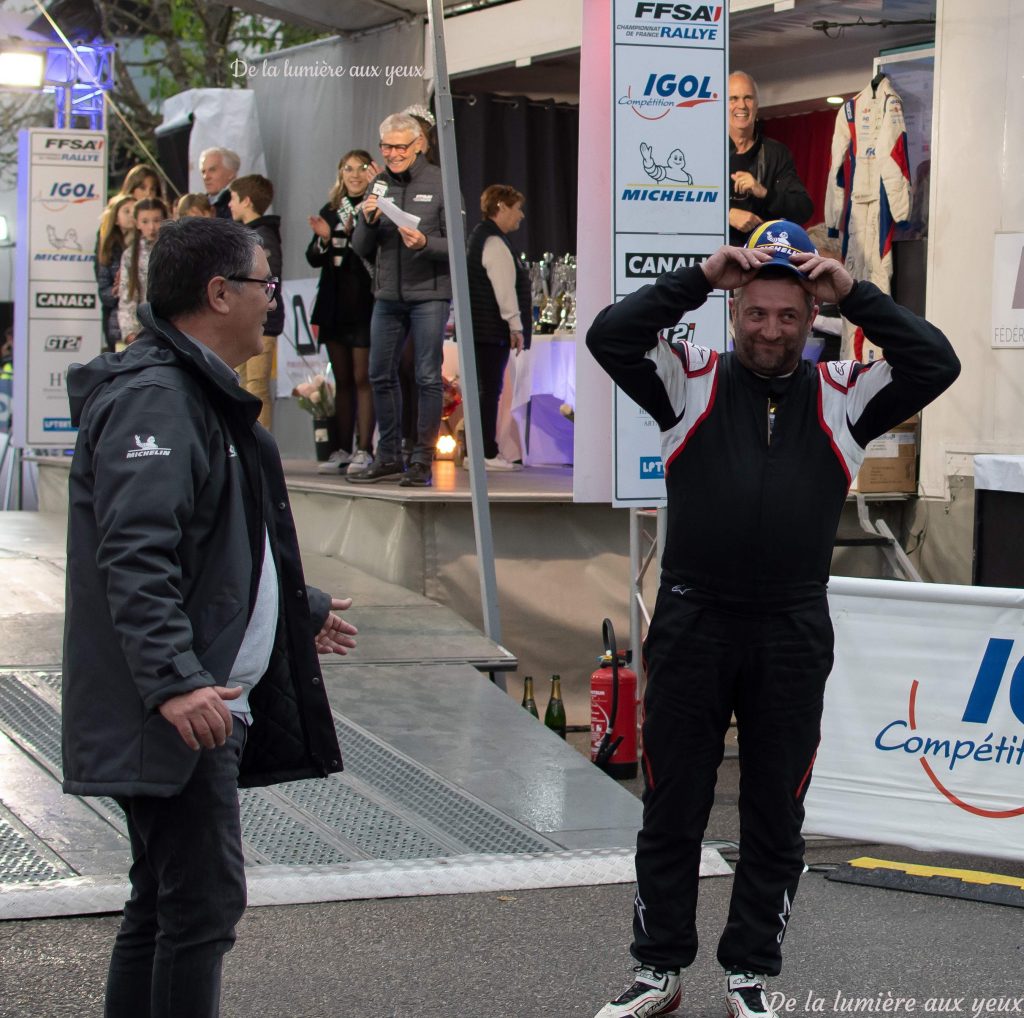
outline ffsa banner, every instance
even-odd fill
[[[613,212],[614,292],[616,301],[670,270],[696,264],[724,242],[728,214],[727,77],[727,3],[665,3],[642,0],[615,0],[613,7]],[[652,419],[618,389],[614,401],[613,505],[651,506],[664,503],[665,496],[659,432]],[[665,337],[723,350],[726,335],[724,295],[718,291]]]
[[[806,803],[805,831],[920,848],[1020,859],[1024,850],[1024,590],[839,578],[830,580],[829,599],[836,636],[835,665],[826,690],[821,742]]]

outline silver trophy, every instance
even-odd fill
[[[553,253],[545,252],[539,264],[545,299],[541,307],[536,331],[540,334],[551,334],[555,332],[560,322],[560,302],[558,264]]]

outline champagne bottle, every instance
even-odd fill
[[[533,676],[525,676],[523,697],[521,706],[535,717],[539,719],[539,714],[536,702],[534,697]]]
[[[560,675],[554,674],[552,678],[552,692],[546,710],[544,722],[546,726],[557,733],[564,741],[566,737],[567,725],[566,715],[561,693]]]

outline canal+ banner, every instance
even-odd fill
[[[832,577],[828,598],[836,637],[835,664],[826,689],[821,741],[806,802],[805,832],[905,845],[920,850],[960,851],[979,855],[1020,859],[1024,853],[1024,590],[913,583]]]

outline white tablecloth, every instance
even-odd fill
[[[985,489],[1020,493],[1024,492],[1024,455],[988,454],[974,456],[974,489]]]
[[[562,334],[533,336],[530,349],[509,357],[499,411],[497,437],[500,453],[510,460],[521,459],[526,465],[569,464],[573,463],[573,424],[559,411],[562,403],[575,407],[575,335]],[[443,374],[450,378],[460,373],[457,342],[445,342]]]

